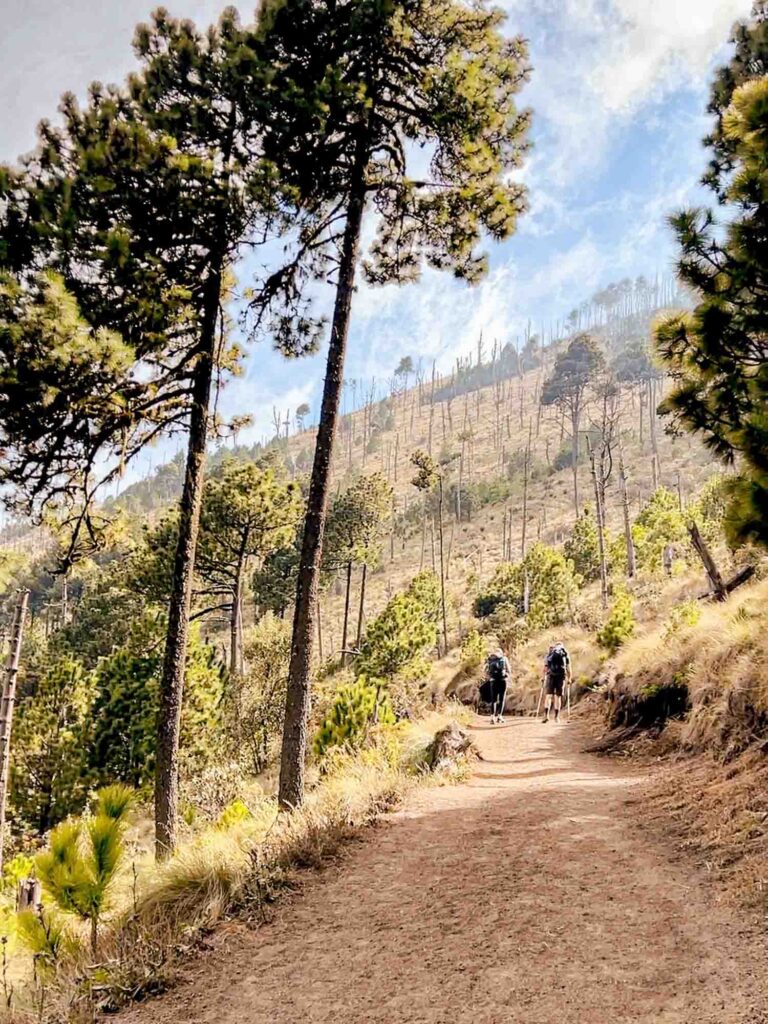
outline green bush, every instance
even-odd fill
[[[79,662],[68,657],[60,657],[45,666],[37,679],[34,690],[19,701],[14,726],[11,777],[11,800],[17,819],[21,817],[42,834],[58,822],[83,808],[91,780],[88,768],[88,731],[95,686],[93,673],[85,671]]]
[[[561,624],[570,617],[573,602],[582,578],[576,573],[572,562],[561,552],[538,542],[530,549],[522,562],[515,564],[503,564],[498,567],[486,587],[475,600],[473,610],[476,617],[483,618],[491,615],[502,606],[513,610],[517,617],[524,615],[526,583],[527,581],[529,609],[526,617],[530,629],[538,630]]]
[[[690,628],[696,625],[701,617],[701,606],[696,600],[687,600],[673,607],[668,618],[665,631],[665,640],[687,628]]]
[[[120,781],[138,788],[151,784],[154,773],[156,734],[156,719],[159,702],[159,680],[161,668],[161,647],[149,648],[151,653],[143,653],[147,648],[137,642],[135,647],[119,650],[101,662],[96,673],[96,693],[92,714],[93,722],[89,758],[92,771],[102,783]],[[200,641],[198,630],[192,629],[188,648],[181,727],[181,752],[185,768],[197,772],[211,762],[218,752],[219,707],[222,693],[222,672],[213,647]]]
[[[639,514],[632,528],[637,567],[652,573],[661,573],[663,569],[662,560],[664,549],[669,545],[681,545],[686,541],[687,535],[685,519],[680,510],[678,496],[662,486],[652,495]]]
[[[564,554],[573,564],[575,571],[587,582],[598,579],[600,575],[600,556],[598,531],[595,516],[588,506],[577,518],[570,537],[566,541],[564,545]]]
[[[599,644],[613,654],[634,634],[636,624],[633,613],[632,599],[626,591],[621,591],[617,597],[612,607],[610,614],[603,627],[596,636]]]
[[[363,637],[357,664],[363,675],[390,680],[407,675],[413,678],[423,677],[428,669],[425,658],[426,652],[436,645],[440,598],[439,584],[433,572],[422,572],[416,576],[405,591],[395,595],[380,614],[368,626]]]
[[[279,739],[283,722],[291,639],[290,623],[269,612],[247,633],[245,645],[246,674],[230,679],[224,695],[224,718],[227,743],[232,756],[253,774],[261,774],[268,766]]]
[[[394,724],[395,718],[389,699],[384,690],[382,681],[361,676],[353,683],[341,686],[337,692],[333,703],[315,738],[314,745],[315,753],[321,757],[334,747],[358,748],[364,744],[372,724]]]
[[[486,654],[486,644],[479,632],[475,628],[466,634],[461,643],[461,665],[464,670],[470,671],[479,667],[484,661]]]

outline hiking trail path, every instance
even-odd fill
[[[768,1024],[768,975],[765,940],[755,917],[716,904],[706,873],[637,813],[647,772],[622,762],[580,752],[586,739],[578,724],[544,725],[533,719],[512,719],[494,727],[479,717],[471,730],[482,755],[465,785],[420,789],[325,871],[305,875],[300,892],[274,906],[270,923],[254,930],[235,921],[214,932],[208,952],[191,960],[174,989],[121,1015],[126,1024],[431,1024]]]

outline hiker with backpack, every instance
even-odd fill
[[[481,698],[491,706],[491,724],[502,723],[508,683],[511,673],[510,663],[500,647],[488,656],[486,663],[486,677],[480,689]]]
[[[554,708],[554,721],[558,723],[562,703],[563,691],[566,686],[570,687],[572,676],[570,657],[566,648],[562,643],[556,643],[551,646],[545,660],[542,684],[542,688],[545,693],[545,711],[543,722],[549,722],[550,711]]]

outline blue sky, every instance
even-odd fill
[[[504,342],[522,333],[529,318],[535,327],[555,321],[601,286],[624,277],[670,271],[674,247],[664,217],[682,204],[703,199],[696,183],[707,159],[699,141],[707,129],[706,98],[713,67],[727,56],[726,41],[733,21],[750,13],[748,0],[505,0],[509,31],[528,37],[534,71],[520,103],[533,109],[532,151],[522,172],[530,191],[530,209],[513,238],[491,250],[490,272],[483,284],[470,290],[444,275],[425,274],[420,284],[382,289],[360,288],[355,298],[347,377],[388,377],[403,354],[449,367],[456,356],[473,348],[479,334]],[[132,66],[131,29],[151,8],[141,0],[62,0],[56,6],[45,0],[0,0],[4,30],[0,45],[0,160],[11,160],[33,145],[36,120],[54,114],[59,94],[68,89],[81,94],[89,80],[119,81]],[[220,400],[224,414],[253,414],[252,440],[270,433],[273,403],[286,410],[308,400],[315,412],[322,383],[324,355],[287,363],[262,342],[248,351],[245,375],[229,385]],[[221,4],[172,0],[169,9],[203,24],[216,17]]]

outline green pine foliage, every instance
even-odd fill
[[[223,721],[226,746],[231,756],[248,772],[259,775],[267,768],[272,759],[282,728],[285,704],[285,694],[291,645],[291,631],[289,623],[268,611],[247,634],[245,644],[246,671],[242,676],[228,677],[223,696]]]
[[[461,662],[462,668],[466,671],[470,671],[475,669],[482,665],[486,656],[486,643],[478,630],[472,629],[463,638],[461,644]]]
[[[63,913],[73,915],[90,924],[91,953],[96,955],[98,947],[98,925],[105,911],[125,854],[124,831],[133,800],[132,790],[117,783],[97,792],[93,815],[86,819],[73,819],[61,823],[51,832],[48,849],[36,856],[35,868],[46,895]]]
[[[600,555],[597,525],[594,514],[587,506],[577,518],[572,530],[571,536],[564,543],[564,554],[573,564],[575,571],[586,583],[598,579],[600,575]]]
[[[611,654],[615,654],[617,650],[633,636],[636,624],[633,612],[633,605],[631,597],[628,592],[622,590],[615,599],[608,617],[597,636],[597,642]]]
[[[364,675],[373,678],[382,678],[390,681],[398,677],[422,678],[429,668],[424,656],[437,643],[437,628],[440,606],[440,593],[438,580],[432,572],[426,571],[417,575],[406,590],[394,596],[382,611],[367,627],[363,637],[357,666]]]
[[[364,744],[373,724],[394,724],[395,717],[382,680],[360,675],[355,682],[338,688],[334,701],[315,738],[314,749],[317,756],[321,757],[334,747],[358,748]]]
[[[706,180],[721,213],[718,219],[711,209],[685,209],[670,218],[679,245],[678,276],[698,298],[694,310],[670,315],[659,322],[655,334],[656,347],[674,384],[662,406],[677,425],[698,433],[707,445],[727,462],[740,464],[740,476],[729,483],[731,496],[727,525],[732,544],[751,538],[768,545],[768,418],[765,411],[768,404],[768,343],[764,322],[764,282],[768,267],[765,226],[768,209],[764,172],[768,155],[768,22],[763,4],[757,4],[751,21],[736,26],[732,58],[717,74],[711,93],[710,112],[716,115],[715,129],[706,140],[711,158]]]
[[[561,624],[569,619],[581,580],[572,563],[562,552],[538,542],[528,552],[521,563],[499,565],[488,583],[475,599],[473,607],[474,614],[482,619],[506,608],[514,617],[525,616],[531,629],[538,630]],[[525,612],[526,585],[528,594],[528,613]]]
[[[145,654],[137,653],[135,648],[121,649],[102,662],[96,672],[96,695],[92,710],[92,736],[89,748],[90,765],[95,778],[102,782],[119,781],[139,788],[151,785],[155,763],[156,723],[159,704],[159,678],[161,667],[162,648],[156,639],[154,649]],[[185,674],[186,699],[182,709],[181,732],[181,752],[187,772],[200,771],[215,758],[219,749],[217,728],[223,685],[223,672],[214,647],[200,641],[197,631],[192,630]]]
[[[660,487],[648,500],[633,524],[632,531],[638,568],[655,575],[663,571],[663,554],[665,547],[672,545],[679,559],[686,549],[687,534],[685,517],[680,510],[678,496],[666,488]]]
[[[349,563],[372,566],[376,564],[380,555],[380,539],[381,532],[392,511],[393,489],[382,473],[374,473],[360,478],[334,499],[329,512],[323,551],[324,567],[328,569],[337,569]]]
[[[91,724],[91,709],[95,693],[94,674],[85,670],[80,663],[67,657],[60,657],[45,666],[35,682],[33,691],[19,700],[14,723],[11,777],[11,801],[16,815],[43,834],[57,822],[83,808],[91,781],[88,762],[88,748]]]

